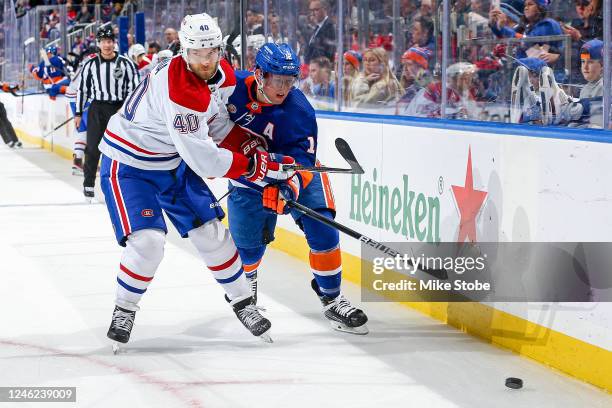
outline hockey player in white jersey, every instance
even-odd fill
[[[288,179],[293,173],[282,171],[280,164],[294,163],[293,158],[258,152],[252,158],[217,147],[215,141],[242,130],[231,122],[222,104],[217,104],[206,83],[218,73],[223,35],[215,22],[208,14],[187,15],[182,21],[180,30],[181,54],[160,64],[142,81],[117,114],[112,117],[100,145],[102,155],[101,184],[118,243],[124,247],[117,277],[116,305],[107,337],[125,344],[129,339],[139,301],[149,285],[162,258],[167,229],[162,213],[162,209],[182,236],[189,238],[210,270],[226,292],[226,297],[240,321],[254,335],[269,341],[270,323],[255,306],[237,249],[228,231],[219,221],[225,215],[202,178],[211,177],[237,178],[243,176],[252,181]],[[183,173],[187,166],[193,170],[187,177]]]

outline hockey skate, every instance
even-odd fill
[[[97,201],[95,197],[95,192],[94,187],[84,187],[83,192],[85,199],[87,203],[93,204],[97,203]]]
[[[511,102],[510,117],[511,123],[523,123],[537,121],[542,119],[542,115],[541,104],[535,91],[529,79],[529,70],[524,66],[518,66],[514,73],[512,81]]]
[[[271,323],[268,319],[261,315],[260,310],[264,310],[262,308],[255,305],[253,297],[249,297],[244,299],[239,298],[232,301],[231,302],[226,294],[225,298],[233,308],[236,315],[242,324],[255,336],[268,343],[274,342],[270,336]]]
[[[571,99],[559,86],[555,79],[553,71],[550,67],[543,67],[540,76],[540,91],[542,103],[542,121],[544,125],[555,125],[568,120],[568,118],[564,118],[563,112],[565,111],[564,107],[570,103]]]
[[[364,335],[369,333],[366,323],[368,319],[365,313],[361,310],[355,307],[341,294],[335,298],[330,298],[320,293],[318,286],[314,278],[311,283],[311,287],[316,292],[319,297],[323,307],[324,316],[328,319],[332,327],[336,330],[353,334]]]
[[[118,306],[115,306],[110,327],[107,333],[107,337],[114,341],[112,348],[113,350],[113,354],[117,354],[119,350],[119,346],[121,343],[126,344],[129,340],[133,326],[136,312],[125,309]]]
[[[73,155],[72,174],[72,175],[79,176],[83,176],[83,159],[81,158],[77,158],[76,155]]]

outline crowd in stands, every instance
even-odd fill
[[[343,54],[339,59],[337,35],[338,14],[336,1],[327,0],[301,0],[293,2],[298,16],[281,16],[280,26],[286,29],[276,36],[292,34],[297,41],[297,50],[304,64],[300,87],[312,100],[332,104],[340,97],[343,109],[375,111],[415,116],[440,117],[442,96],[445,91],[447,98],[446,118],[483,120],[489,111],[529,110],[532,106],[512,107],[512,96],[518,93],[512,89],[512,78],[518,66],[525,66],[537,78],[544,66],[550,68],[554,81],[552,85],[557,103],[567,103],[580,98],[581,90],[592,82],[584,72],[585,45],[594,40],[603,40],[603,9],[601,0],[571,0],[566,2],[551,0],[451,0],[451,60],[447,68],[447,89],[442,91],[441,64],[441,0],[399,0],[400,24],[399,38],[393,37],[393,0],[370,2],[367,19],[369,36],[364,39],[362,25],[364,11],[358,8],[358,2],[345,1]],[[247,22],[249,35],[263,34],[263,1],[250,1]],[[547,101],[537,100],[541,116],[518,115],[516,121],[522,123],[547,123],[541,119]],[[270,9],[268,23],[272,21],[278,18],[277,10]],[[500,113],[497,120],[510,120],[513,115]],[[566,61],[567,37],[572,48]],[[595,61],[603,65],[603,59],[594,53]],[[539,95],[538,77],[533,92]],[[602,94],[592,95],[597,105]],[[584,126],[601,127],[601,123],[591,123]],[[471,45],[470,40],[489,40]],[[296,23],[295,32],[286,28]],[[337,83],[341,79],[341,96]]]
[[[289,0],[286,5],[270,0],[265,17],[263,0],[249,0],[246,18],[247,36],[247,69],[253,69],[255,51],[266,41],[291,42],[303,62],[299,88],[319,107],[333,109],[340,100],[342,109],[435,118],[442,117],[462,119],[511,121],[520,123],[567,124],[562,120],[547,120],[545,109],[559,110],[551,102],[568,105],[579,101],[585,87],[596,90],[589,93],[590,105],[583,116],[600,109],[602,93],[603,59],[597,50],[603,37],[603,0],[451,0],[450,39],[450,61],[446,70],[447,89],[442,89],[442,67],[441,0],[399,0],[399,24],[394,24],[393,0],[369,1],[369,9],[364,12],[357,1],[344,1],[342,50],[338,49],[338,9],[335,0]],[[69,5],[68,24],[84,23],[92,20],[92,5],[103,4],[103,21],[109,21],[124,12],[131,2],[49,0],[45,1],[19,1],[25,7],[32,3]],[[163,37],[148,46],[147,55],[166,47],[176,54],[180,46],[176,29],[165,26]],[[240,59],[240,37],[228,35],[226,57],[238,68]],[[52,38],[60,20],[50,10],[40,33]],[[93,38],[79,38],[71,52],[80,55],[89,51]],[[552,100],[541,100],[540,84],[545,80]],[[602,127],[602,122],[585,121],[582,117],[579,124],[591,127]],[[526,67],[527,80],[521,82],[518,67]],[[441,104],[445,93],[448,109],[442,113]],[[585,66],[599,65],[585,73]],[[518,82],[525,86],[522,90],[515,89]],[[229,8],[230,0],[219,2]],[[368,30],[361,27],[364,21],[368,22]],[[570,53],[566,49],[569,40]],[[539,110],[539,115],[530,111]]]

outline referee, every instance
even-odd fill
[[[100,153],[98,146],[110,119],[121,107],[123,102],[136,87],[139,82],[139,76],[136,66],[130,59],[115,52],[115,37],[111,25],[99,29],[96,37],[100,50],[96,57],[92,58],[82,66],[82,80],[77,94],[76,103],[75,126],[79,127],[84,107],[87,101],[91,100],[88,116],[87,139],[87,146],[85,151],[83,191],[86,199],[90,201],[94,198],[94,188]]]

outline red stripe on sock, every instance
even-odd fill
[[[124,272],[129,276],[135,279],[146,282],[152,281],[153,277],[147,277],[140,275],[137,274],[131,271],[122,264],[120,264],[120,269]]]
[[[232,258],[226,262],[222,264],[215,266],[208,266],[208,268],[212,271],[218,271],[226,269],[234,263],[238,257],[238,251],[236,251]]]

